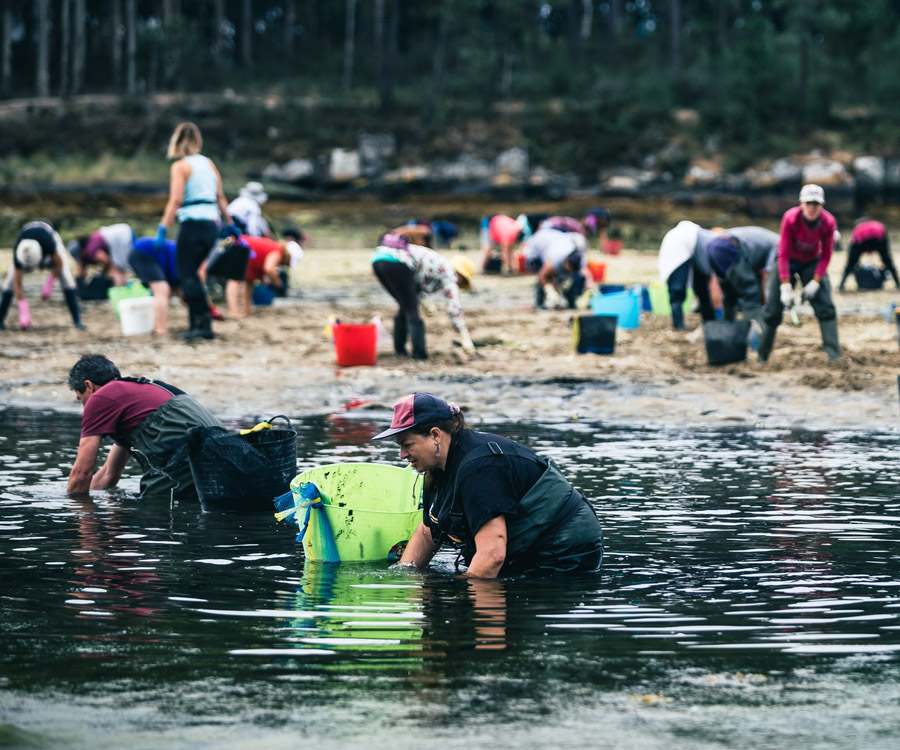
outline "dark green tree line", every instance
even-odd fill
[[[867,107],[894,116],[900,79],[894,72],[900,45],[900,3],[895,0],[586,0],[94,0],[5,0],[0,11],[0,95],[14,97],[108,93],[136,96],[165,91],[236,91],[341,101],[390,112],[395,105],[419,106],[423,122],[430,123],[450,108],[484,109],[498,102],[564,102],[571,108],[616,114],[637,109],[649,118],[680,106],[698,109],[708,126],[737,138],[751,138],[772,127],[794,132],[826,120],[842,107]]]

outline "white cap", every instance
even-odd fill
[[[817,203],[825,205],[824,191],[821,186],[814,184],[805,184],[800,191],[799,200],[800,203]]]
[[[42,258],[43,253],[40,243],[34,239],[23,239],[17,245],[15,251],[15,257],[21,267],[30,270],[38,266]]]
[[[303,260],[304,252],[299,244],[292,240],[285,243],[285,248],[288,252],[290,256],[290,267],[294,268]]]
[[[262,204],[268,200],[268,196],[265,192],[261,183],[252,180],[239,190],[239,195],[249,197],[256,201],[257,203]]]

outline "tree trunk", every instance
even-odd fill
[[[809,75],[810,67],[809,62],[810,56],[809,33],[807,29],[802,29],[800,33],[799,58],[798,95],[799,125],[805,125],[808,120],[808,97]]]
[[[345,30],[343,72],[342,88],[345,93],[349,91],[351,86],[355,52],[356,3],[356,0],[346,0],[345,5],[346,9]]]
[[[76,95],[82,92],[84,85],[86,54],[86,15],[85,0],[74,0],[75,4],[74,23],[72,89],[72,94]]]
[[[37,18],[37,30],[38,34],[36,68],[36,95],[44,97],[49,96],[49,5],[48,0],[36,0],[35,7]]]
[[[585,45],[591,38],[594,12],[593,7],[593,0],[582,0],[582,12],[580,28],[580,38]]]
[[[385,0],[375,0],[374,12],[375,16],[375,36],[377,79],[377,87],[379,95],[381,113],[386,115],[392,106],[388,67],[387,37],[385,19]]]
[[[3,95],[7,95],[11,92],[12,84],[12,68],[11,64],[12,40],[12,10],[8,5],[4,5],[2,12],[2,43],[0,43],[0,91]]]
[[[241,29],[240,41],[241,49],[241,61],[244,68],[249,69],[252,65],[253,56],[252,51],[253,17],[251,0],[242,0]]]
[[[444,78],[444,66],[449,33],[448,29],[449,25],[447,16],[446,3],[439,10],[438,18],[437,41],[433,57],[432,76],[430,91],[423,112],[422,119],[424,127],[429,127],[433,120],[437,102],[440,96]]]
[[[581,46],[580,21],[575,21],[582,16],[582,0],[570,0],[566,14],[566,33],[569,49],[570,58],[573,63],[577,65],[580,59]]]
[[[608,19],[605,38],[604,53],[604,58],[611,63],[615,58],[617,45],[621,30],[623,17],[622,0],[611,0],[609,4]]]
[[[217,63],[221,63],[223,56],[223,30],[225,23],[225,19],[224,0],[213,0],[212,54]]]
[[[135,96],[137,89],[136,61],[137,39],[137,0],[125,0],[125,27],[126,49],[126,93],[130,96]]]
[[[398,49],[399,22],[400,10],[400,0],[390,0],[390,13],[388,17],[384,76],[381,103],[383,113],[388,114],[393,110],[394,98],[395,68]]]
[[[110,4],[111,30],[111,59],[113,71],[113,81],[117,89],[120,88],[122,80],[122,42],[123,38],[122,27],[122,15],[121,0],[111,0]]]
[[[284,31],[284,50],[285,58],[289,59],[293,57],[295,44],[294,31],[297,21],[296,0],[288,0],[285,2]]]
[[[69,92],[70,48],[71,24],[71,4],[70,0],[61,0],[60,40],[59,77],[60,75],[59,90],[60,97],[67,97]]]
[[[162,68],[161,87],[163,91],[171,90],[175,74],[176,64],[177,45],[174,40],[176,21],[174,0],[162,0],[162,33],[161,46]]]
[[[680,77],[681,65],[681,0],[670,0],[670,70],[674,78]]]

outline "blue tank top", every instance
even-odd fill
[[[217,177],[208,158],[200,154],[184,157],[192,171],[186,182],[182,205],[177,210],[176,215],[179,222],[194,220],[218,221],[220,217],[217,201],[218,183]]]

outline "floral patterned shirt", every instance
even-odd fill
[[[461,334],[467,333],[467,328],[462,311],[456,273],[450,261],[439,253],[424,246],[410,244],[407,248],[402,249],[380,246],[376,249],[373,260],[383,260],[403,263],[412,270],[418,294],[427,294],[440,292],[446,301],[447,312],[455,329]]]

